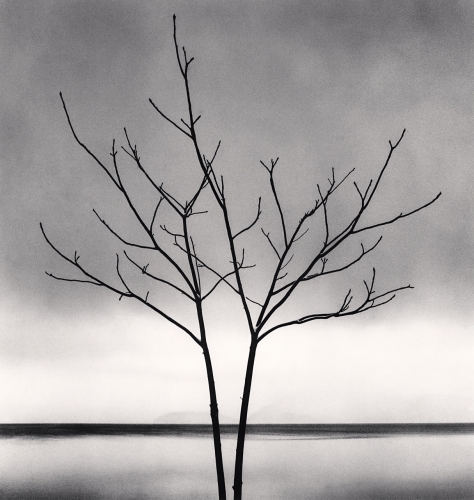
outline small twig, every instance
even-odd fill
[[[274,169],[279,159],[277,156],[276,160],[271,159],[271,167],[267,167],[267,165],[262,161],[260,162],[265,168],[268,172],[270,177],[270,183],[275,202],[280,216],[281,225],[282,227],[283,237],[285,248],[288,246],[288,242],[287,233],[284,215],[280,202],[276,188],[273,175]]]
[[[270,232],[266,233],[265,232],[262,227],[261,230],[264,235],[267,239],[269,243],[279,259],[281,258],[280,255],[278,251],[271,240],[269,234],[270,236]]]
[[[149,101],[158,113],[166,120],[173,125],[184,134],[188,137],[192,138],[191,134],[185,130],[181,127],[164,113],[155,105],[151,98],[150,97]]]
[[[159,208],[164,198],[163,196],[160,196],[160,198],[158,202],[154,211],[154,212],[150,226],[150,232],[153,232],[153,228],[156,216]]]
[[[247,296],[246,295],[246,299],[251,302],[261,307],[263,307],[263,305],[256,301],[252,299]]]
[[[100,283],[93,281],[70,278],[59,277],[49,272],[45,271],[45,274],[52,278],[57,279],[55,280],[70,282],[85,283],[94,285],[98,286],[102,286]]]
[[[180,238],[184,238],[184,235],[180,233],[175,233],[167,229],[167,228],[164,223],[160,227],[163,231],[172,236],[175,238],[182,237]]]
[[[309,228],[307,228],[301,235],[293,239],[293,243],[297,242],[300,239],[309,231]]]
[[[72,124],[66,105],[65,101],[61,91],[59,94],[62,102],[64,111],[71,131],[77,143],[86,151],[88,155],[92,157],[95,161],[103,170],[117,187],[120,189],[120,185],[110,172],[105,166],[98,158],[85,144],[80,141]]]
[[[358,229],[353,229],[352,234],[360,233],[360,232],[364,231],[378,227],[391,224],[398,220],[409,216],[431,205],[440,197],[442,193],[440,191],[432,200],[425,204],[409,212],[405,213],[401,213],[397,216],[390,220],[375,224]]]
[[[202,210],[204,211],[191,212],[187,214],[187,217],[192,217],[190,216],[204,214],[208,213],[208,210]]]
[[[234,292],[238,293],[238,290],[231,284],[226,280],[231,275],[235,274],[235,271],[233,270],[222,276],[214,270],[207,267],[203,264],[199,263],[200,267],[206,268],[211,271],[218,276],[219,276],[219,280],[215,283],[207,293],[202,296],[202,300],[206,299],[217,287],[221,282],[224,282],[233,289]]]
[[[343,271],[347,269],[352,266],[358,262],[366,255],[377,247],[382,240],[382,236],[380,236],[376,243],[367,249],[365,249],[364,245],[361,243],[362,250],[359,256],[345,265],[331,270],[326,271],[326,265],[329,260],[325,257],[320,258],[322,265],[321,271],[306,276],[300,281],[308,281],[318,277],[336,273]],[[279,288],[274,291],[274,295],[280,293],[286,289],[293,285],[294,281]]]
[[[124,251],[126,258],[145,275],[157,281],[167,285],[173,288],[194,302],[195,299],[185,291],[176,285],[162,278],[160,278],[149,272],[148,269],[149,264],[144,265],[146,266],[141,266],[134,260]]]
[[[258,221],[261,214],[261,197],[259,197],[258,205],[257,210],[257,214],[253,222],[243,229],[234,235],[233,236],[234,241],[238,236],[247,231],[251,229],[257,222]]]
[[[123,243],[128,246],[144,249],[151,250],[155,250],[155,248],[146,245],[142,245],[130,242],[126,240],[122,237],[108,225],[108,223],[102,218],[100,216],[94,208],[93,211],[95,215],[96,215],[99,220],[113,235]]]
[[[280,271],[282,270],[290,263],[294,256],[294,254],[292,254],[288,261],[285,264],[281,265],[280,270]]]
[[[327,244],[329,237],[329,225],[328,221],[327,204],[327,199],[329,195],[326,195],[326,198],[323,198],[320,188],[319,184],[318,183],[317,188],[319,193],[322,201],[323,211],[324,215],[325,229],[325,237],[324,241],[323,246],[324,249],[327,245]],[[334,169],[333,171],[333,180],[334,178]]]

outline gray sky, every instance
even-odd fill
[[[117,244],[93,214],[92,208],[132,237],[142,238],[124,203],[104,174],[76,144],[68,128],[59,97],[62,90],[79,137],[106,163],[113,139],[124,145],[123,126],[127,127],[152,175],[179,197],[188,197],[200,175],[188,142],[150,107],[148,97],[178,120],[187,112],[172,40],[172,14],[178,15],[178,37],[194,58],[190,79],[196,113],[203,113],[198,128],[204,152],[211,153],[219,139],[223,141],[215,168],[224,175],[236,229],[254,218],[258,196],[262,193],[262,226],[278,239],[277,215],[260,162],[280,157],[276,178],[290,226],[315,203],[318,182],[324,184],[333,167],[340,178],[355,166],[353,177],[363,187],[384,163],[390,145],[407,128],[366,220],[374,221],[416,208],[442,191],[442,199],[425,211],[354,240],[340,257],[355,255],[361,241],[371,244],[382,234],[382,244],[345,277],[309,285],[285,308],[286,319],[340,304],[349,287],[360,292],[375,265],[380,289],[411,284],[416,288],[399,294],[393,303],[358,317],[309,324],[270,335],[259,347],[250,412],[267,406],[309,414],[317,421],[470,421],[474,420],[473,259],[473,99],[474,4],[469,1],[388,1],[200,2],[193,5],[177,1],[25,1],[0,1],[0,107],[0,275],[3,290],[0,308],[0,422],[59,421],[148,422],[170,411],[208,411],[208,398],[201,352],[190,339],[138,304],[117,301],[117,296],[95,287],[58,282],[45,276],[45,270],[64,276],[75,275],[47,246],[38,228],[41,220],[52,240],[71,255],[77,250],[84,264],[113,281]],[[221,413],[237,417],[249,340],[239,303],[222,287],[207,307]],[[255,271],[247,271],[246,282],[256,297],[261,296],[274,255],[258,227],[247,240],[248,263],[259,263]],[[228,259],[212,224],[204,223],[198,246],[216,264]],[[124,175],[144,210],[150,210],[153,201],[123,153],[118,157]],[[340,224],[357,198],[350,181],[329,210],[334,225]],[[174,295],[156,296],[156,302],[192,326],[192,313]],[[319,239],[316,225],[301,242],[302,260]]]

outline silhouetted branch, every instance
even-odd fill
[[[322,268],[320,272],[308,275],[301,280],[302,282],[311,280],[318,277],[336,273],[341,272],[349,268],[358,262],[367,254],[376,248],[382,239],[381,235],[374,245],[367,249],[365,249],[364,245],[361,243],[362,250],[359,256],[345,265],[331,270],[326,271],[325,268],[327,261],[325,257],[321,258]],[[280,293],[294,284],[293,280],[292,282],[286,284],[278,289],[274,290],[274,295]]]
[[[251,302],[255,304],[260,307],[262,307],[264,306],[260,303],[254,300],[249,298],[250,297],[246,296],[246,299]]]
[[[183,225],[184,239],[186,247],[186,251],[188,258],[189,267],[190,267],[195,285],[195,288],[199,295],[201,294],[201,282],[198,262],[194,243],[192,237],[189,235],[187,225],[187,218],[183,218]]]
[[[102,286],[120,295],[125,296],[131,296],[126,293],[116,288],[91,274],[82,267],[79,263],[79,257],[75,250],[74,258],[69,257],[58,249],[51,241],[47,236],[42,224],[40,222],[40,228],[44,238],[50,247],[64,260],[68,262],[78,269],[81,273],[90,280],[83,280],[58,277],[52,274],[47,272],[46,274],[51,277],[58,280],[62,281],[66,281],[92,284],[98,286]]]
[[[359,314],[369,310],[386,304],[395,298],[397,292],[406,289],[414,288],[410,285],[407,285],[390,290],[378,295],[374,295],[375,271],[374,267],[371,283],[369,286],[365,280],[364,282],[366,289],[366,297],[360,305],[353,309],[349,309],[353,297],[350,289],[346,294],[340,307],[336,311],[329,313],[319,313],[306,315],[297,319],[281,323],[270,328],[263,333],[258,338],[258,343],[272,332],[279,329],[289,326],[303,324],[312,321]],[[391,295],[388,299],[380,301],[379,300],[389,295]]]
[[[309,228],[307,228],[302,234],[292,240],[292,243],[294,243],[301,239],[309,230]]]
[[[152,100],[150,97],[149,101],[158,113],[166,120],[173,125],[184,134],[188,137],[191,138],[191,134],[178,125],[177,123],[170,118],[158,108]]]
[[[253,332],[253,324],[252,319],[245,296],[239,272],[240,270],[237,259],[232,229],[230,223],[226,205],[223,176],[220,177],[220,187],[212,166],[212,162],[217,153],[217,149],[211,162],[206,162],[204,155],[201,152],[195,129],[195,124],[197,120],[194,119],[192,102],[190,92],[188,76],[188,69],[193,59],[187,59],[186,51],[183,46],[184,64],[182,62],[176,36],[176,18],[174,15],[174,39],[176,55],[185,86],[190,129],[190,136],[192,140],[198,161],[203,174],[208,176],[211,189],[213,193],[214,197],[222,211],[231,255],[231,261],[233,264],[238,291],[246,316],[250,331]]]
[[[257,214],[253,222],[243,229],[234,235],[233,238],[234,240],[240,235],[245,232],[249,230],[256,224],[260,217],[261,213],[261,208],[260,210],[261,204],[261,197],[259,197],[257,212]]]
[[[213,163],[216,157],[221,145],[221,139],[220,141],[219,139],[218,144],[213,154],[212,159],[208,163],[212,166]]]
[[[76,133],[71,120],[61,91],[59,94],[62,102],[64,111],[66,115],[69,126],[74,137],[77,143],[86,151],[88,155],[92,157],[95,161],[103,170],[117,187],[120,189],[120,187],[117,181],[105,166],[91,150],[82,142],[81,142]]]
[[[376,191],[381,180],[390,161],[392,155],[395,150],[398,146],[402,140],[406,131],[404,128],[400,137],[397,142],[393,146],[391,140],[388,141],[390,146],[390,151],[386,159],[385,163],[380,172],[370,194],[368,194],[368,189],[367,192],[368,196],[364,206],[368,206]]]
[[[279,159],[278,157],[276,160],[271,159],[271,165],[269,168],[263,161],[259,161],[265,168],[268,171],[270,179],[270,183],[275,202],[279,213],[281,222],[284,242],[285,247],[287,247],[288,243],[286,227],[284,215],[275,186],[273,172],[276,165]]]
[[[181,323],[166,313],[161,309],[157,307],[148,301],[149,291],[144,298],[137,294],[132,291],[126,283],[120,271],[119,264],[119,256],[120,255],[116,254],[116,270],[117,274],[123,285],[126,289],[129,296],[134,298],[148,307],[182,330],[186,333],[200,346],[202,345],[200,340],[186,327]]]
[[[150,225],[150,232],[154,233],[153,232],[153,228],[157,213],[162,202],[164,198],[163,196],[160,196],[160,198],[156,206]]]
[[[162,230],[171,236],[173,236],[176,242],[176,238],[181,237],[179,238],[184,238],[184,235],[180,233],[176,233],[169,230],[167,228],[163,223],[160,227]]]
[[[325,199],[324,197],[323,199],[320,188],[319,184],[317,184],[317,188],[321,198],[322,202],[324,216],[325,230],[325,236],[323,246],[324,247],[326,246],[329,238],[329,226],[328,222],[327,205],[326,207],[328,194]],[[334,172],[333,170],[333,174],[334,176]]]
[[[96,215],[99,220],[108,230],[111,234],[112,234],[123,243],[128,246],[144,249],[151,250],[155,250],[155,248],[144,245],[137,244],[126,240],[122,237],[108,225],[108,223],[102,218],[99,215],[95,209],[93,209],[94,214]]]
[[[207,293],[202,296],[202,300],[206,299],[217,287],[220,283],[225,282],[234,292],[238,293],[238,291],[232,284],[227,281],[227,278],[235,273],[235,271],[233,270],[222,276],[218,272],[204,264],[205,263],[200,262],[200,265],[205,268],[209,270],[219,277],[219,279],[211,288]]]
[[[194,213],[192,211],[194,205],[201,193],[209,183],[209,175],[205,174],[201,183],[198,189],[195,194],[191,199],[191,201],[186,204],[185,207],[185,215],[190,215]],[[206,213],[204,212],[195,212],[194,214],[201,213]]]
[[[152,274],[148,270],[148,264],[144,266],[140,265],[128,255],[126,251],[123,251],[127,259],[145,275],[157,281],[165,284],[173,288],[181,293],[191,300],[195,302],[195,299],[185,291],[176,285],[164,279],[158,277]]]
[[[401,213],[397,216],[390,220],[375,224],[358,229],[353,229],[352,234],[360,233],[360,232],[364,231],[378,227],[391,224],[398,220],[409,216],[431,205],[440,197],[442,193],[440,192],[432,200],[425,204],[409,212],[405,213]]]
[[[79,257],[76,252],[73,260],[59,250],[50,240],[45,233],[42,223],[39,224],[43,235],[46,241],[49,245],[60,257],[74,266],[85,276],[90,280],[82,280],[57,277],[51,273],[45,273],[56,280],[91,284],[103,287],[119,295],[119,300],[124,297],[134,298],[145,304],[159,314],[176,326],[188,334],[196,342],[201,345],[199,339],[186,327],[164,312],[148,302],[140,296],[131,291],[120,272],[119,265],[119,257],[117,253],[116,268],[117,274],[126,291],[121,290],[111,285],[90,273],[83,267],[79,263]]]
[[[123,186],[121,182],[121,180],[118,168],[117,159],[117,152],[115,148],[115,139],[113,139],[112,144],[112,152],[109,154],[112,156],[114,169],[116,176],[117,181],[116,182],[113,178],[114,183],[119,190],[119,191],[123,192],[124,187]]]
[[[153,245],[153,249],[159,252],[177,271],[183,278],[191,290],[193,290],[192,284],[184,271],[177,263],[158,243],[154,237],[151,227],[148,227],[130,197],[122,182],[118,168],[116,159],[115,140],[113,141],[111,154],[117,178],[114,178],[107,168],[104,165],[78,138],[71,121],[62,93],[60,93],[62,103],[71,130],[76,141],[97,163],[107,174],[117,188],[124,196],[130,209],[131,209],[135,217],[150,239]],[[149,180],[168,201],[171,199],[169,194],[165,192],[153,182],[141,165],[136,146],[132,147],[127,133],[125,129],[126,138],[132,153],[128,152],[123,148],[126,153],[134,159],[139,167],[145,174]],[[122,238],[107,225],[96,213],[99,219],[109,231],[125,244],[147,249],[151,249],[151,247],[143,246],[128,242]]]
[[[100,283],[92,281],[86,280],[82,280],[78,279],[70,278],[59,277],[49,272],[45,271],[45,274],[52,278],[53,278],[59,281],[71,282],[84,283],[90,284],[98,286],[102,286]]]
[[[124,131],[130,152],[123,147],[122,146],[123,151],[134,160],[139,169],[145,176],[150,183],[160,194],[176,212],[179,216],[184,217],[184,206],[174,197],[164,189],[162,184],[160,185],[156,184],[154,180],[150,176],[146,170],[143,166],[138,155],[137,145],[132,146],[127,130],[124,127]]]
[[[278,258],[281,259],[280,255],[278,251],[270,238],[270,233],[268,232],[267,234],[261,227],[261,230],[264,235],[268,241]]]
[[[222,282],[226,283],[233,291],[239,294],[239,290],[226,279],[228,277],[235,274],[235,269],[225,275],[221,274],[212,267],[207,264],[203,260],[196,256],[194,256],[196,263],[201,267],[206,269],[218,277],[219,279],[213,286],[209,292],[202,296],[202,300],[208,296],[209,296],[212,291]],[[182,246],[178,242],[176,238],[174,244],[178,248],[184,253],[187,254],[187,250]]]
[[[282,270],[290,263],[294,256],[294,254],[292,254],[288,261],[285,264],[281,265],[280,270],[280,271]]]
[[[324,258],[336,249],[347,239],[351,236],[356,233],[356,226],[365,211],[369,205],[385,171],[392,155],[394,151],[402,139],[405,131],[404,131],[394,146],[390,141],[390,151],[373,187],[371,182],[363,195],[356,184],[356,188],[361,198],[361,206],[358,212],[345,228],[330,240],[328,238],[328,226],[326,222],[327,215],[325,215],[326,237],[321,249],[316,254],[303,272],[285,288],[283,286],[281,291],[286,290],[282,298],[267,312],[270,301],[270,296],[275,295],[274,291],[279,269],[275,274],[267,299],[261,312],[257,324],[257,331],[261,331],[264,325],[276,311],[285,303],[299,283],[304,281],[318,261]],[[330,187],[320,204],[326,209],[326,203],[328,198],[341,183],[347,178],[352,171],[337,185],[335,179],[333,172],[333,178],[329,180]],[[402,216],[407,216],[418,211],[434,202],[440,195],[427,204],[407,214],[402,214]],[[398,216],[392,220],[377,224],[372,227],[376,227],[394,222],[402,217]],[[301,227],[302,221],[300,221],[297,231]],[[369,229],[369,227],[363,229]]]

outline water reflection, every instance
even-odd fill
[[[251,439],[246,443],[244,477],[244,499],[297,500],[472,500],[474,496],[474,435],[456,436],[411,436],[374,439],[275,440]],[[208,437],[146,437],[95,436],[82,438],[40,439],[0,439],[0,497],[5,500],[83,500],[215,499],[217,494],[213,457],[212,439]],[[229,496],[231,492],[233,458],[235,439],[223,439],[223,447]]]
[[[422,437],[395,437],[375,439],[360,439],[309,441],[288,441],[281,447],[279,442],[266,442],[264,447],[256,442],[249,442],[245,473],[249,498],[345,500],[420,500],[434,499],[465,500],[474,498],[474,436],[426,436]]]

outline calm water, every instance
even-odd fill
[[[388,500],[474,500],[474,425],[465,426],[253,426],[245,448],[244,499]],[[4,500],[76,500],[216,499],[216,489],[212,441],[208,426],[0,426],[0,498]],[[229,496],[231,492],[233,460],[235,448],[235,426],[224,426],[223,447]]]

